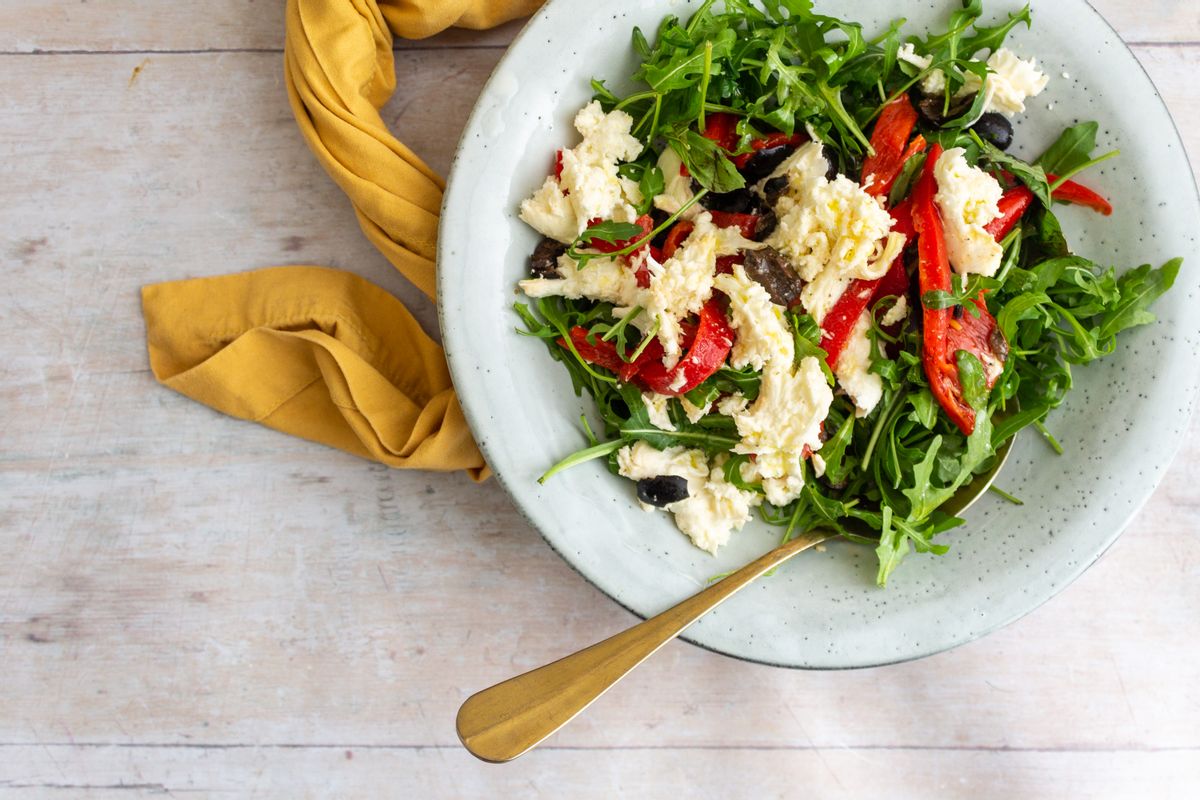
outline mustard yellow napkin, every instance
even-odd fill
[[[467,471],[478,480],[489,472],[468,430],[441,351],[399,301],[381,289],[351,274],[318,267],[291,266],[143,287],[143,304],[152,371],[161,383],[222,412],[402,468]],[[434,257],[444,181],[390,133],[378,113],[396,87],[392,32],[406,38],[423,38],[455,25],[481,29],[531,13],[542,0],[289,0],[286,13],[285,71],[289,99],[303,136],[324,168],[350,198],[365,236],[414,284],[432,298],[435,290]]]

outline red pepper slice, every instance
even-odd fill
[[[602,253],[612,253],[625,248],[649,234],[653,229],[654,225],[652,217],[646,213],[635,220],[634,224],[640,227],[642,231],[629,239],[612,242],[595,239],[590,242],[588,246]],[[641,252],[650,243],[648,242],[630,255],[631,257]],[[597,218],[589,221],[589,226],[597,224],[602,221]]]
[[[1016,225],[1032,204],[1035,197],[1032,191],[1022,183],[1005,191],[999,203],[1000,215],[984,228],[999,241],[1005,237]],[[1107,216],[1113,214],[1113,206],[1102,196],[1093,190],[1069,179],[1051,193],[1054,200],[1085,206]],[[1047,181],[1052,184],[1058,180],[1057,176],[1047,172]]]
[[[716,143],[727,151],[736,149],[738,138],[736,127],[739,118],[737,115],[725,112],[719,112],[706,115],[706,125],[702,135]]]
[[[723,300],[715,294],[701,309],[695,335],[687,352],[670,371],[662,364],[661,358],[640,368],[636,375],[635,381],[644,388],[664,395],[677,396],[693,389],[721,368],[729,354],[734,340],[734,332],[727,319]],[[671,388],[681,374],[683,378],[682,384],[675,388]]]
[[[563,169],[563,153],[562,148],[556,151],[554,171],[555,180],[561,180],[561,177]]]
[[[752,239],[756,234],[759,221],[759,215],[751,214],[715,211],[710,212],[714,224],[718,227],[737,227],[746,239]]]
[[[588,329],[576,325],[570,332],[571,341],[575,349],[584,360],[613,372],[622,382],[630,382],[644,368],[655,363],[661,364],[663,353],[661,345],[656,339],[649,342],[644,350],[634,362],[628,362],[622,359],[613,343],[597,338],[594,344],[588,340]],[[558,338],[558,344],[563,347],[569,349],[564,338]]]
[[[750,143],[751,151],[734,156],[731,160],[739,170],[744,168],[754,153],[760,150],[784,146],[797,147],[807,141],[807,136],[801,133],[787,134],[780,132],[772,132],[761,138],[753,139]]]
[[[878,287],[881,279],[867,280],[854,278],[821,322],[822,333],[821,346],[827,353],[826,363],[834,370],[841,353],[844,349],[859,318],[868,306]],[[903,259],[897,259],[897,264]]]
[[[885,106],[876,123],[870,139],[874,153],[865,159],[862,169],[862,183],[866,192],[873,196],[886,196],[894,183],[905,163],[911,156],[925,148],[925,140],[919,136],[909,141],[918,118],[917,113],[906,93]]]
[[[978,318],[969,309],[956,320],[951,309],[928,309],[922,302],[924,325],[923,362],[932,393],[954,424],[968,436],[974,431],[976,418],[975,411],[964,398],[955,355],[960,350],[966,350],[979,358],[984,367],[989,389],[999,375],[1007,352],[1007,346],[982,298],[974,298]],[[913,222],[918,234],[920,291],[922,295],[933,290],[950,291],[951,275],[941,218],[934,200],[937,189],[933,166],[943,150],[936,143],[931,149],[928,161],[913,196]]]
[[[694,229],[694,225],[691,221],[685,220],[681,220],[676,222],[668,232],[663,244],[662,253],[665,259],[671,258],[682,243],[690,234]]]
[[[1093,190],[1071,180],[1068,180],[1052,192],[1052,197],[1056,200],[1084,206],[1092,209],[1106,216],[1113,214],[1113,206],[1102,196]],[[1058,176],[1047,173],[1047,180],[1052,184],[1058,181]]]
[[[1035,199],[1033,192],[1027,187],[1023,185],[1017,185],[1005,191],[998,204],[1001,215],[985,226],[985,230],[998,241],[1002,240],[1016,225]]]
[[[894,221],[892,231],[903,234],[906,238],[906,246],[914,241],[916,237],[916,232],[912,220],[912,197],[906,199],[889,211]]]
[[[877,153],[865,162],[862,172],[864,183],[873,176],[873,183],[864,190],[875,196],[885,196],[908,158],[925,148],[925,140],[919,135],[909,144],[905,145],[916,121],[916,113],[906,96],[886,106],[872,134],[872,145]],[[891,295],[904,296],[908,290],[909,283],[902,257],[897,257],[883,278],[870,280],[854,279],[821,322],[822,334],[821,347],[827,351],[827,364],[834,369],[862,313],[877,299]],[[915,238],[911,213],[912,201],[907,199],[890,211],[894,220],[893,231],[904,234],[908,244]]]

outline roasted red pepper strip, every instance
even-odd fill
[[[592,240],[588,246],[602,253],[612,253],[625,248],[649,234],[653,229],[654,225],[652,217],[646,213],[635,220],[634,224],[642,228],[641,232],[628,239],[614,242],[609,242],[597,239]],[[644,246],[630,254],[631,258],[649,245],[649,241]],[[601,219],[593,219],[589,221],[589,226],[599,223]]]
[[[925,140],[919,136],[905,146],[916,120],[916,113],[905,96],[885,108],[872,134],[872,144],[877,154],[868,159],[863,169],[863,182],[872,181],[864,190],[876,196],[886,195],[907,159],[925,148]],[[827,364],[834,369],[861,315],[875,299],[891,295],[903,296],[908,290],[908,278],[902,257],[897,257],[883,278],[870,280],[854,279],[822,321],[822,347],[827,353]],[[894,220],[893,231],[904,234],[909,244],[915,237],[911,216],[911,201],[906,200],[891,211]]]
[[[750,239],[755,236],[759,221],[759,216],[755,214],[750,214],[716,211],[710,212],[714,226],[720,227],[737,227],[744,237]]]
[[[822,335],[821,346],[827,353],[827,363],[833,370],[859,318],[867,307],[875,293],[880,280],[854,279],[842,294],[821,322]]]
[[[954,424],[968,436],[975,428],[975,412],[963,397],[954,351],[949,350],[949,330],[953,315],[951,309],[929,309],[923,305],[923,363],[932,393]],[[937,189],[933,167],[942,150],[940,145],[934,144],[913,196],[913,222],[918,235],[919,271],[919,290],[922,296],[929,291],[951,291],[951,273],[940,215],[934,201]]]
[[[976,419],[975,411],[964,398],[957,364],[957,352],[964,350],[976,356],[984,367],[987,385],[990,389],[1002,371],[1007,352],[1007,345],[982,297],[973,299],[975,309],[966,309],[957,317],[952,309],[929,309],[922,304],[924,324],[923,358],[925,371],[933,394],[954,424],[968,436],[974,431]],[[913,222],[918,234],[920,293],[951,290],[951,275],[941,218],[934,200],[937,189],[933,166],[942,149],[935,144],[913,196]]]
[[[1005,191],[998,204],[1001,215],[986,226],[985,230],[998,241],[1002,240],[1016,225],[1035,199],[1033,192],[1027,187],[1023,185],[1017,185]]]
[[[738,116],[730,113],[719,112],[706,115],[705,129],[702,135],[716,143],[727,151],[732,151],[736,149],[738,137],[736,130]]]
[[[873,196],[886,196],[891,188],[908,158],[925,148],[925,140],[918,136],[910,145],[910,138],[918,118],[917,113],[908,97],[906,93],[884,107],[870,137],[874,154],[867,157],[862,167],[862,183],[865,191]]]
[[[807,136],[799,133],[789,135],[781,132],[773,132],[764,137],[752,140],[750,144],[751,151],[732,157],[732,161],[739,170],[744,168],[755,153],[760,150],[783,146],[797,147],[807,140]]]
[[[554,172],[555,179],[560,181],[563,169],[563,152],[560,148],[556,153]]]
[[[588,329],[576,325],[570,332],[571,341],[579,355],[587,362],[607,369],[615,374],[622,382],[631,382],[640,370],[649,365],[657,363],[661,366],[663,351],[657,340],[652,340],[634,362],[628,362],[622,359],[613,343],[597,338],[594,344],[588,340]],[[558,344],[569,349],[565,340],[559,337]]]
[[[699,314],[699,323],[688,351],[672,369],[668,370],[659,359],[640,368],[634,380],[644,388],[664,395],[677,396],[693,389],[721,368],[729,354],[734,340],[734,332],[729,324],[722,299],[715,296],[704,305]],[[672,387],[681,377],[682,384]]]
[[[1001,215],[984,228],[999,241],[1005,237],[1015,226],[1033,203],[1035,197],[1032,191],[1024,185],[1017,185],[1005,191],[999,203]],[[1069,179],[1052,192],[1053,199],[1088,207],[1106,216],[1113,214],[1113,206],[1102,196],[1090,189]],[[1048,173],[1046,177],[1049,183],[1053,184],[1058,180],[1057,176]]]
[[[676,222],[668,232],[663,242],[662,253],[665,260],[671,258],[676,250],[694,229],[694,224],[687,220],[681,220]]]
[[[1093,190],[1071,180],[1068,180],[1052,192],[1052,197],[1056,200],[1084,206],[1092,209],[1106,216],[1113,214],[1113,206],[1102,196]],[[1058,177],[1052,174],[1047,173],[1047,179],[1050,184],[1057,183]]]

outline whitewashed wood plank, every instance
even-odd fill
[[[542,750],[506,766],[481,764],[460,750],[435,749],[273,748],[202,749],[115,747],[0,747],[0,791],[8,798],[72,796],[90,800],[159,797],[408,797],[432,800],[475,797],[570,798],[662,798],[684,796],[698,800],[723,800],[730,797],[781,798],[808,797],[857,799],[867,797],[908,799],[1033,800],[1069,797],[1073,800],[1191,800],[1200,784],[1200,755],[1197,751],[1143,752],[1085,752],[843,749],[801,750]]]
[[[8,204],[0,212],[10,286],[21,287],[3,307],[3,399],[10,410],[0,441],[5,559],[0,566],[0,627],[5,673],[0,741],[384,743],[454,745],[453,712],[469,692],[627,625],[630,619],[561,563],[511,509],[497,486],[474,487],[460,477],[393,473],[247,424],[227,420],[154,386],[145,370],[135,288],[146,280],[278,262],[298,236],[303,259],[351,267],[395,289],[399,280],[359,237],[342,199],[314,165],[294,132],[270,54],[153,58],[131,89],[126,81],[134,56],[26,58],[0,77],[5,113],[25,121],[21,137],[1,143],[8,185],[32,187],[40,204]],[[1130,534],[1073,589],[1020,624],[967,648],[917,664],[851,674],[799,674],[740,664],[680,644],[671,647],[558,738],[565,745],[807,746],[1196,747],[1196,690],[1186,668],[1197,656],[1177,626],[1197,614],[1200,554],[1188,512],[1196,510],[1200,438],[1194,428],[1184,458]],[[467,102],[428,104],[399,99],[397,126],[435,158]],[[1164,61],[1154,67],[1171,103],[1188,92],[1190,64]],[[433,77],[465,57],[459,53],[413,55],[413,73]],[[478,86],[496,53],[474,53],[462,85]],[[214,71],[241,88],[231,96],[210,89]],[[41,89],[63,71],[77,76],[70,87]],[[46,141],[44,128],[67,132]]]
[[[283,38],[283,3],[264,4],[248,0],[222,0],[206,3],[201,14],[195,6],[151,0],[110,0],[106,2],[45,2],[41,0],[8,0],[0,6],[0,52],[69,51],[143,51],[233,49],[281,49]],[[1189,0],[1093,0],[1093,4],[1128,42],[1175,42],[1200,40],[1200,7]],[[454,46],[506,46],[520,26],[519,21],[489,32],[456,31],[405,47]]]

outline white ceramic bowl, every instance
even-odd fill
[[[968,513],[968,525],[942,537],[952,548],[945,557],[910,555],[884,591],[874,587],[875,555],[868,548],[840,543],[803,555],[700,620],[683,638],[716,651],[764,663],[809,668],[863,667],[916,658],[962,644],[1025,615],[1074,580],[1105,551],[1155,488],[1184,436],[1200,375],[1200,262],[1197,258],[1200,204],[1181,141],[1152,83],[1113,30],[1082,0],[1036,3],[1034,29],[1016,31],[1008,46],[1042,64],[1052,82],[1017,125],[1016,154],[1038,154],[1066,125],[1089,118],[1101,122],[1101,148],[1120,148],[1122,156],[1085,176],[1118,208],[1109,219],[1078,208],[1063,208],[1060,217],[1078,252],[1121,268],[1186,256],[1177,284],[1157,305],[1158,324],[1126,333],[1115,355],[1077,372],[1077,388],[1048,422],[1067,449],[1059,458],[1034,436],[1021,436],[998,484],[1026,501],[1021,508],[987,496]],[[676,0],[552,0],[525,28],[486,85],[463,135],[444,203],[439,250],[439,305],[447,356],[466,415],[489,463],[522,512],[569,564],[619,603],[642,616],[655,614],[702,588],[710,577],[738,567],[776,544],[780,532],[758,521],[748,526],[715,558],[694,548],[665,514],[645,514],[635,502],[633,485],[592,462],[539,485],[535,479],[550,465],[584,444],[578,418],[591,402],[574,396],[566,370],[549,358],[541,341],[516,335],[515,287],[538,236],[516,218],[517,204],[542,182],[556,148],[576,142],[570,120],[590,96],[589,79],[596,75],[621,92],[635,64],[628,43],[634,24],[651,33],[666,13],[685,15],[693,4]],[[817,5],[875,30],[902,13],[915,33],[944,24],[954,1],[886,4],[852,0]],[[998,18],[1018,4],[988,1],[987,14]]]

